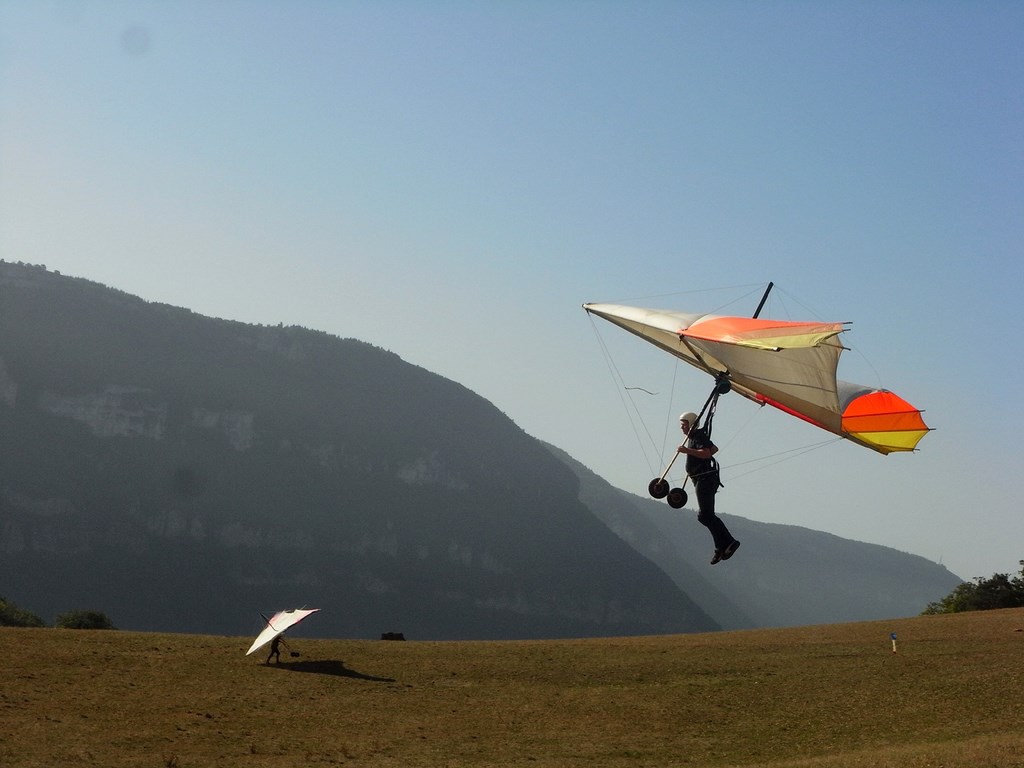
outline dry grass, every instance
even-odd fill
[[[312,640],[297,635],[291,642],[303,655],[278,667],[262,665],[262,655],[244,656],[249,638],[1,628],[0,766],[81,766],[179,768],[206,766],[533,766],[537,768],[645,766],[773,766],[777,768],[1007,768],[1024,765],[1024,610],[1014,610],[808,628],[605,640],[446,643]],[[898,654],[891,652],[891,631],[898,631]]]

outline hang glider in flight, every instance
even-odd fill
[[[761,405],[770,405],[834,434],[883,454],[913,450],[928,431],[920,410],[888,390],[848,383],[837,378],[837,369],[843,346],[839,339],[847,323],[799,322],[761,319],[757,316],[743,317],[685,313],[672,310],[650,309],[613,304],[589,303],[582,306],[590,314],[602,318],[715,377],[722,391],[734,391]]]

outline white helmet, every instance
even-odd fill
[[[698,418],[697,414],[690,412],[686,412],[680,415],[680,421],[687,421],[690,427],[696,427]]]

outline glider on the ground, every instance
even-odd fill
[[[245,655],[249,655],[262,646],[272,641],[272,640],[320,609],[294,609],[277,612],[267,620],[267,625],[256,638]]]

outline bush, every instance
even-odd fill
[[[45,624],[42,619],[38,616],[22,609],[7,601],[5,597],[0,597],[0,626],[25,627],[43,627]]]
[[[966,582],[959,585],[946,598],[928,605],[922,615],[929,615],[1005,608],[1024,607],[1024,560],[1021,560],[1021,573],[1012,579],[1006,574],[994,574],[989,580],[978,577],[971,582]]]
[[[116,629],[107,616],[101,612],[93,611],[74,611],[61,614],[56,618],[55,627],[65,629]]]

